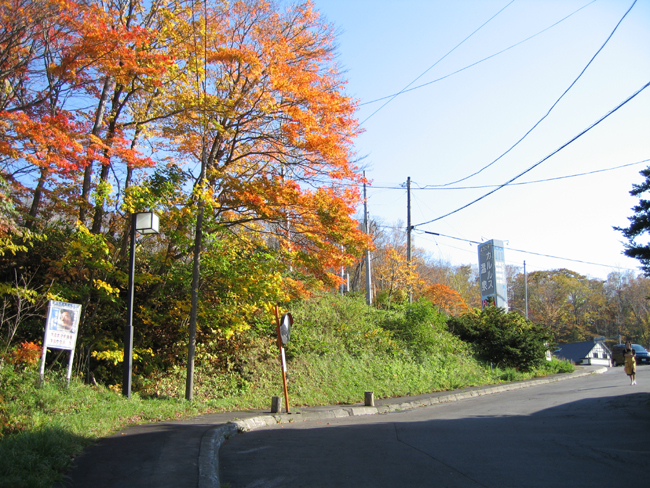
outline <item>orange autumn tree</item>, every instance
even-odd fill
[[[435,283],[437,284],[432,284],[424,289],[422,296],[431,301],[436,306],[438,310],[447,314],[457,316],[466,312],[470,309],[458,292],[446,285]]]
[[[151,3],[140,0],[113,0],[92,5],[93,24],[84,23],[78,26],[81,41],[67,61],[66,69],[74,69],[92,62],[91,75],[94,83],[89,91],[94,97],[94,107],[86,113],[89,147],[84,169],[80,202],[79,217],[83,222],[88,211],[93,202],[92,229],[93,233],[99,233],[106,224],[107,194],[119,200],[125,196],[133,184],[134,169],[151,167],[155,162],[141,153],[140,148],[150,123],[169,115],[161,111],[156,103],[162,91],[165,78],[173,64],[173,49],[175,38],[168,36],[168,27],[174,23],[174,14],[183,11],[174,0],[166,0]],[[163,142],[150,139],[145,142],[149,148],[158,146]],[[142,210],[132,208],[127,201],[126,211]],[[112,176],[119,173],[123,175],[122,181]],[[93,189],[95,193],[94,202],[89,198]],[[121,189],[122,193],[112,191],[114,186]]]
[[[155,107],[151,101],[161,86],[161,78],[170,65],[164,30],[158,28],[169,23],[174,4],[162,2],[45,0],[0,0],[0,179],[8,182],[8,194],[19,213],[11,236],[0,240],[0,247],[14,246],[26,237],[25,227],[38,236],[49,237],[73,234],[74,245],[41,263],[39,252],[23,259],[34,266],[16,266],[16,281],[33,283],[34,290],[53,288],[62,292],[67,300],[79,299],[84,302],[80,339],[95,343],[92,335],[103,336],[106,328],[116,329],[122,324],[100,319],[101,311],[114,307],[119,318],[119,292],[126,288],[120,266],[124,262],[128,232],[118,232],[129,224],[118,205],[129,187],[133,169],[152,166],[153,160],[140,154],[138,142]],[[37,270],[50,285],[31,280]],[[111,252],[120,236],[122,240],[121,254]],[[14,282],[14,269],[2,281]],[[83,270],[78,276],[69,271],[68,266]],[[93,237],[85,235],[86,226],[92,229]],[[164,116],[156,111],[156,118]]]
[[[58,64],[75,36],[74,30],[70,25],[69,19],[76,17],[81,11],[75,3],[49,0],[1,0],[0,8],[0,155],[3,165],[3,176],[11,183],[13,192],[19,193],[18,200],[31,201],[32,211],[39,206],[46,182],[57,175],[65,177],[73,169],[76,154],[82,152],[82,147],[78,144],[76,131],[79,127],[75,120],[75,114],[65,108],[65,101],[74,94],[68,73],[55,72],[52,68]],[[34,184],[31,189],[23,183],[29,180]]]
[[[333,62],[333,36],[331,27],[322,23],[310,3],[291,7],[281,13],[271,2],[250,0],[231,3],[198,4],[185,25],[185,46],[179,46],[178,55],[184,62],[182,71],[173,73],[176,83],[168,95],[172,104],[186,107],[183,112],[162,124],[161,131],[183,163],[200,164],[200,171],[196,178],[194,197],[199,207],[209,210],[210,225],[225,228],[264,223],[264,232],[286,251],[293,265],[302,264],[328,286],[339,279],[330,269],[347,263],[366,241],[352,217],[360,195],[356,186],[362,180],[353,163],[352,140],[359,130],[354,115],[356,103],[342,92],[344,83]]]
[[[163,10],[166,16],[170,9],[158,1],[146,12],[141,2],[76,2],[72,0],[0,0],[0,88],[0,156],[4,156],[3,172],[24,201],[31,201],[28,213],[30,226],[45,209],[60,219],[63,213],[73,220],[74,209],[78,207],[78,217],[83,222],[91,205],[91,190],[95,191],[93,231],[99,233],[103,223],[106,195],[112,193],[113,198],[121,198],[111,187],[128,187],[132,168],[152,165],[153,161],[141,155],[137,147],[137,139],[146,121],[134,103],[142,92],[153,93],[170,62],[157,30]],[[119,173],[118,162],[126,165],[126,182],[109,183],[109,175]]]
[[[191,399],[194,346],[199,296],[201,255],[204,233],[214,236],[227,229],[257,230],[265,235],[269,246],[280,249],[291,280],[314,278],[324,285],[337,284],[338,278],[332,270],[351,263],[368,243],[352,216],[359,198],[357,185],[362,179],[354,164],[352,141],[359,131],[354,115],[356,103],[343,92],[344,82],[333,59],[334,39],[332,27],[322,22],[310,2],[281,9],[271,2],[260,0],[243,0],[234,2],[196,2],[183,18],[176,16],[175,32],[179,39],[175,52],[178,60],[171,84],[165,95],[170,113],[175,106],[184,108],[177,115],[161,122],[158,135],[168,141],[180,164],[197,168],[192,199],[196,221],[195,230],[187,398]]]

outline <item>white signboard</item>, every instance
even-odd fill
[[[70,350],[68,367],[66,376],[68,383],[70,382],[74,352],[82,307],[78,304],[56,301],[49,301],[48,306],[40,368],[40,382],[42,383],[44,378],[46,354],[48,348]]]
[[[48,305],[48,313],[46,323],[44,342],[44,347],[54,348],[68,350],[74,350],[76,342],[78,328],[81,311],[81,305],[64,302],[54,301],[50,301]]]

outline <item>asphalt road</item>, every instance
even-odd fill
[[[646,484],[650,468],[650,367],[639,367],[636,386],[632,386],[621,368],[613,368],[602,374],[391,414],[328,420],[273,426],[234,436],[222,446],[219,454],[222,486],[233,488],[418,487],[617,487],[629,483]]]

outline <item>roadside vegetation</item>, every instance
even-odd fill
[[[269,408],[271,396],[282,396],[278,351],[274,324],[267,324],[230,338],[232,352],[220,358],[204,358],[197,366],[194,402],[184,401],[185,373],[183,368],[174,368],[143,385],[131,400],[124,399],[117,385],[88,385],[77,375],[67,387],[64,364],[55,365],[47,372],[45,384],[39,389],[36,356],[20,346],[7,356],[0,372],[0,487],[48,487],[62,478],[76,456],[94,440],[134,424],[185,418],[205,413],[252,408]],[[511,357],[484,359],[480,345],[465,342],[448,328],[448,316],[439,312],[428,302],[424,301],[387,310],[369,308],[362,297],[324,294],[312,299],[295,303],[290,308],[295,320],[287,350],[290,403],[293,408],[310,405],[349,404],[363,401],[363,391],[372,390],[378,398],[410,395],[518,380],[573,370],[573,365],[555,360],[547,362],[537,342],[547,340],[544,331],[524,334],[533,340],[517,345],[522,352],[537,350],[537,361],[529,362],[525,353],[520,361]],[[474,321],[473,317],[509,334],[503,345],[511,344],[523,319],[515,314],[476,313],[463,318],[466,324]]]

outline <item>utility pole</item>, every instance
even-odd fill
[[[366,299],[367,305],[371,306],[373,302],[372,291],[372,280],[371,271],[370,252],[367,248],[366,253],[366,289],[367,287]],[[369,219],[367,205],[367,196],[365,178],[365,170],[363,174],[364,178],[364,184],[363,188],[364,192],[364,226],[366,234],[370,236],[369,227]]]
[[[410,268],[412,258],[411,243],[411,233],[412,229],[411,222],[411,204],[410,187],[411,181],[410,177],[407,177],[407,266]],[[412,285],[409,285],[409,303],[413,303],[413,289]]]
[[[525,314],[527,320],[529,318],[528,299],[528,294],[527,277],[526,264],[525,259],[523,263],[524,268],[524,272],[525,302]]]

